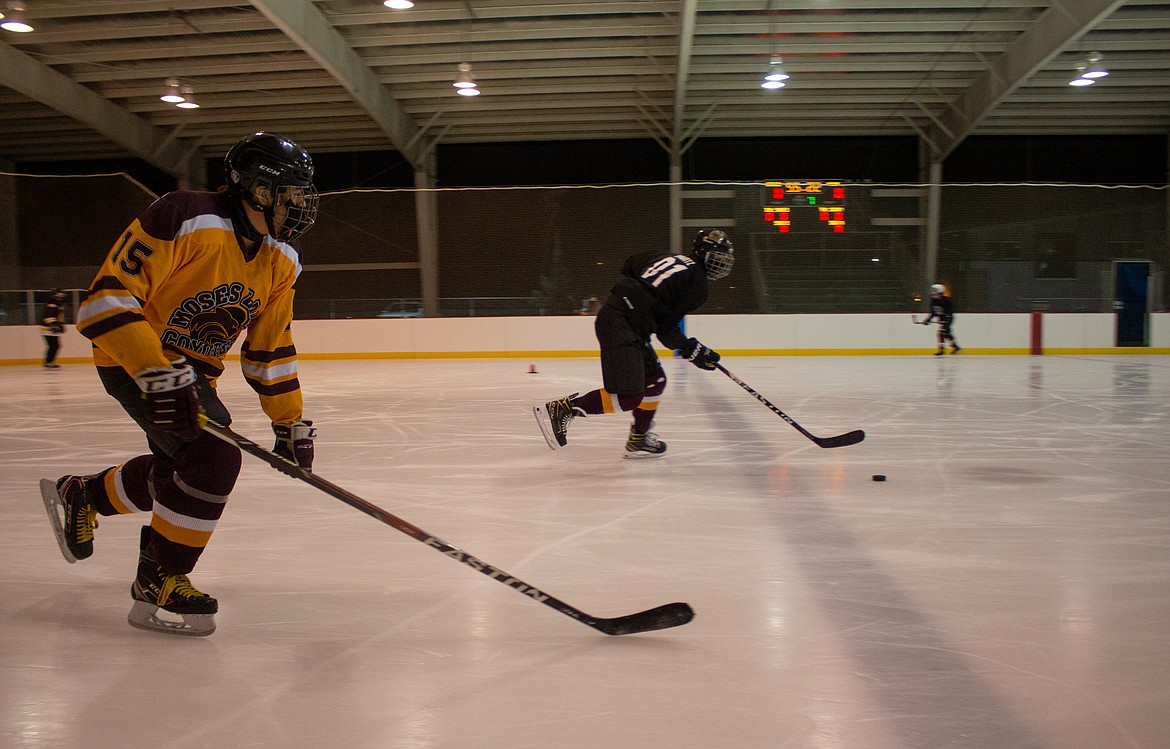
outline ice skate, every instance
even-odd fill
[[[667,444],[659,439],[655,433],[648,431],[644,433],[637,433],[631,428],[625,448],[626,452],[623,457],[627,459],[637,459],[659,457],[666,452]]]
[[[953,355],[957,354],[962,350],[961,347],[956,344],[952,344],[952,347],[950,352],[952,356]]]
[[[64,558],[71,564],[91,556],[93,552],[93,530],[98,527],[97,513],[87,494],[86,481],[93,477],[65,475],[55,482],[49,479],[42,479],[40,483],[41,494],[57,541]]]
[[[134,603],[128,615],[128,624],[140,629],[187,636],[206,636],[212,634],[216,629],[215,615],[219,609],[217,600],[193,587],[187,575],[168,573],[146,554],[145,549],[150,537],[151,529],[147,526],[142,530],[141,549],[136,579],[130,588]],[[159,616],[164,612],[173,615],[166,617]]]
[[[570,403],[577,393],[564,398],[548,402],[540,406],[534,406],[533,412],[547,444],[553,450],[566,446],[567,442],[567,430],[570,423],[577,414]]]
[[[944,348],[940,347],[934,354],[934,356],[940,356],[944,355],[945,351]]]

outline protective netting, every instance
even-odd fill
[[[690,183],[682,185],[681,247],[704,225],[727,228],[735,244],[737,263],[732,275],[714,284],[705,313],[882,312],[912,310],[925,291],[927,186],[778,180],[762,184]],[[945,185],[940,191],[940,222],[935,277],[961,298],[964,311],[1105,311],[1112,310],[1114,265],[1118,261],[1149,261],[1152,301],[1161,309],[1161,271],[1167,259],[1165,189],[1140,186],[1028,185]],[[629,253],[671,246],[670,186],[657,184],[583,187],[445,189],[437,191],[440,301],[443,315],[567,314],[590,310],[595,298],[603,301]],[[331,193],[323,202],[321,223],[307,240],[308,264],[390,263],[417,260],[413,190]],[[341,268],[307,273],[301,280],[302,314],[310,316],[395,316],[421,313],[418,269]]]
[[[810,313],[893,312],[921,309],[920,299],[931,280],[946,283],[965,312],[1108,311],[1115,307],[1118,263],[1145,265],[1147,309],[1163,309],[1162,272],[1167,262],[1167,189],[1159,187],[1021,184],[947,185],[941,187],[937,255],[931,259],[927,241],[928,189],[916,184],[837,183],[830,180],[781,180],[755,183],[683,183],[682,216],[673,226],[670,184],[435,189],[439,307],[444,316],[581,314],[591,312],[607,295],[627,255],[644,250],[686,246],[699,227],[724,227],[734,242],[737,264],[729,276],[713,284],[705,313]],[[298,285],[297,315],[302,318],[420,316],[423,307],[416,189],[386,189],[323,193],[318,223],[303,239],[305,270]],[[29,282],[23,288],[84,287],[109,247],[151,197],[133,185],[115,189],[21,177],[15,191],[19,244],[17,263]]]
[[[52,289],[74,290],[87,288],[101,261],[130,222],[158,196],[124,173],[85,175],[24,175],[0,172],[0,324],[33,324],[39,321],[39,309],[50,298]],[[72,323],[75,304],[66,304],[67,322]]]

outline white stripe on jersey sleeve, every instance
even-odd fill
[[[302,268],[298,254],[292,246],[286,243],[278,241],[266,236],[265,242],[271,243],[274,247],[291,261],[295,268],[295,278],[299,278]]]
[[[190,234],[196,231],[208,229],[216,229],[228,232],[235,232],[232,223],[229,219],[211,214],[202,214],[186,220],[181,225],[177,233],[175,238]]]
[[[128,294],[115,294],[96,296],[91,297],[82,303],[78,311],[78,325],[83,326],[87,322],[96,317],[101,316],[110,311],[123,310],[130,310],[142,313],[142,309],[135,297]]]

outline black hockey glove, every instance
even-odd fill
[[[174,435],[185,442],[195,441],[201,434],[200,417],[203,413],[197,383],[199,374],[182,358],[172,362],[172,367],[146,370],[133,378],[142,392],[146,401],[146,420],[149,426]]]
[[[689,338],[680,350],[683,357],[698,367],[705,370],[715,370],[715,364],[720,360],[720,355],[716,352],[700,343],[694,338]]]
[[[313,441],[317,435],[317,431],[312,421],[297,421],[299,422],[275,424],[272,425],[276,440],[273,452],[307,471],[311,471],[314,458],[314,445]]]

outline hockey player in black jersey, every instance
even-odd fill
[[[678,254],[646,252],[629,257],[622,268],[622,275],[596,317],[595,330],[600,346],[603,388],[550,401],[533,409],[538,423],[551,450],[567,445],[567,427],[575,417],[632,410],[633,421],[625,449],[627,458],[661,456],[668,446],[650,431],[667,378],[651,343],[651,334],[701,369],[714,370],[720,355],[693,338],[686,337],[679,328],[683,316],[700,308],[708,298],[708,280],[717,280],[729,275],[734,260],[732,244],[726,233],[718,229],[700,229],[689,251]]]
[[[61,366],[55,362],[60,346],[60,338],[65,332],[64,324],[65,318],[64,307],[66,300],[66,295],[59,290],[54,290],[50,301],[46,303],[41,313],[42,334],[46,343],[46,350],[43,367],[50,369],[56,369]]]
[[[950,342],[952,355],[959,353],[962,349],[957,343],[952,332],[952,326],[955,315],[955,311],[953,299],[946,295],[944,285],[935,283],[931,286],[930,315],[921,322],[924,326],[937,319],[939,326],[937,334],[938,349],[934,355],[939,356],[944,355],[946,343]]]

